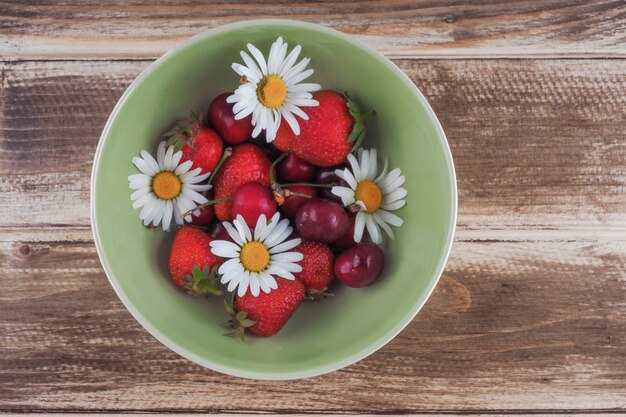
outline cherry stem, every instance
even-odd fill
[[[290,183],[286,184],[279,184],[284,188],[288,187],[301,186],[306,186],[318,188],[331,188],[337,185],[337,184],[332,183],[326,184],[319,184],[299,183]]]
[[[220,202],[233,201],[233,198],[219,198],[221,199],[217,199],[211,200],[207,202],[197,206],[193,209],[183,213],[182,217],[184,218],[190,215],[197,210]]]
[[[285,158],[287,157],[287,156],[286,152],[279,157],[271,164],[269,176],[270,176],[270,184],[274,184],[276,181],[275,182],[274,172],[276,165],[280,162]]]
[[[312,196],[305,194],[300,193],[292,192],[289,190],[285,190],[285,197],[294,196],[302,197],[307,198],[313,198]]]
[[[231,147],[227,147],[224,151],[222,156],[220,160],[211,174],[207,182],[207,184],[211,184],[214,178],[221,167],[226,160],[227,159],[231,156],[232,152],[232,148]]]

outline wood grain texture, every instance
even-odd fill
[[[129,3],[117,1],[103,7],[100,2],[68,1],[62,3],[48,0],[23,2],[0,1],[0,56],[7,58],[38,58],[97,57],[156,58],[181,40],[209,28],[236,21],[261,18],[291,18],[323,24],[350,34],[388,55],[397,57],[514,56],[626,56],[626,4],[621,0],[588,1],[584,0],[511,1],[397,0],[315,2],[284,0],[268,3],[252,1],[189,2],[143,1]]]
[[[626,74],[623,60],[440,60],[397,60],[398,64],[422,90],[439,116],[450,143],[457,171],[459,190],[459,239],[536,240],[610,240],[626,237]],[[116,101],[128,84],[148,63],[143,61],[119,61],[41,62],[4,63],[0,111],[0,228],[28,222],[33,226],[72,225],[85,226],[89,224],[89,180],[92,157],[102,128]]]
[[[626,241],[585,242],[456,242],[448,266],[437,289],[417,318],[393,341],[369,358],[340,371],[310,380],[286,382],[263,382],[242,380],[213,373],[182,359],[157,342],[133,320],[116,297],[101,270],[88,230],[19,228],[0,231],[0,357],[0,410],[110,411],[299,412],[378,412],[457,411],[573,410],[626,411],[626,302]]]

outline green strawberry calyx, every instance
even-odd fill
[[[246,341],[245,331],[257,322],[249,319],[248,318],[248,313],[244,311],[237,312],[233,306],[234,302],[230,304],[225,300],[224,301],[225,308],[231,318],[222,324],[223,326],[231,330],[223,335],[226,336],[238,338],[245,343]]]
[[[201,268],[195,264],[192,270],[192,274],[186,274],[185,279],[184,286],[187,293],[195,297],[207,297],[210,295],[222,295],[222,291],[217,288],[217,267],[211,270],[207,265]]]
[[[349,112],[354,121],[353,128],[347,140],[348,143],[354,143],[351,152],[353,152],[358,149],[361,145],[365,137],[366,130],[364,122],[369,116],[376,114],[374,110],[370,110],[366,112],[362,112],[359,106],[348,97],[348,92],[344,92],[344,96],[347,101],[346,105],[347,105]]]
[[[174,127],[163,134],[162,139],[166,140],[166,146],[174,146],[174,152],[181,150],[183,145],[190,142],[193,138],[197,136],[202,126],[202,114],[192,111],[189,117],[178,122]]]

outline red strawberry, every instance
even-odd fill
[[[203,173],[211,172],[215,169],[221,158],[223,153],[223,144],[221,139],[215,131],[202,125],[201,116],[194,113],[192,113],[190,117],[181,121],[172,129],[163,135],[169,145],[174,145],[176,150],[181,149],[183,153],[182,162],[189,160],[193,162],[193,167],[200,167]]]
[[[305,286],[306,290],[312,290],[323,291],[327,289],[334,276],[333,271],[334,257],[330,248],[327,244],[320,242],[316,242],[303,240],[301,244],[293,250],[303,254],[304,258],[298,263],[302,267],[302,271],[293,275]]]
[[[356,105],[337,92],[325,90],[313,94],[313,99],[319,100],[319,106],[305,108],[310,120],[299,119],[300,135],[296,136],[284,119],[279,128],[274,144],[276,148],[282,151],[292,153],[310,163],[317,166],[326,167],[337,165],[345,161],[351,150],[359,146],[364,134],[364,127],[361,115]]]
[[[252,144],[246,143],[233,147],[231,156],[223,163],[214,180],[215,199],[228,198],[232,198],[237,190],[240,186],[249,182],[255,182],[269,187],[270,182],[269,175],[271,163],[262,148]],[[232,210],[232,201],[215,203],[215,211],[217,218],[221,221],[232,220],[231,208]]]
[[[172,280],[180,287],[195,295],[210,293],[218,294],[220,292],[214,288],[216,279],[215,274],[210,271],[214,269],[223,261],[220,258],[212,254],[209,244],[214,239],[207,233],[202,230],[189,226],[183,226],[177,232],[172,244],[169,261],[169,267]]]
[[[303,284],[296,280],[288,280],[280,278],[276,278],[279,287],[268,294],[262,292],[255,298],[249,291],[242,297],[235,297],[235,308],[240,316],[241,315],[240,326],[246,327],[254,333],[260,336],[270,336],[279,332],[300,305],[304,298],[305,292]]]

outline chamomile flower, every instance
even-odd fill
[[[245,64],[233,63],[231,68],[242,77],[242,83],[231,96],[226,99],[230,103],[234,103],[233,111],[236,119],[242,119],[251,114],[254,127],[252,136],[257,137],[262,131],[266,132],[266,142],[272,142],[275,138],[282,119],[286,121],[296,135],[300,134],[299,124],[295,116],[308,120],[308,116],[300,107],[307,107],[318,106],[319,102],[313,99],[311,93],[322,88],[319,84],[301,82],[315,73],[313,69],[305,69],[310,62],[310,58],[305,58],[296,64],[298,58],[302,48],[299,44],[287,55],[288,44],[280,37],[271,45],[268,60],[253,44],[246,44],[251,56],[245,51],[239,52]]]
[[[401,175],[399,167],[387,173],[387,161],[383,170],[377,177],[377,153],[375,149],[368,150],[358,149],[358,158],[351,154],[347,156],[351,167],[335,171],[336,175],[348,183],[349,187],[336,186],[331,189],[332,193],[340,198],[345,206],[357,210],[354,232],[354,241],[360,242],[366,227],[372,240],[376,243],[382,243],[381,228],[394,240],[395,236],[390,226],[398,227],[403,224],[403,220],[392,212],[404,206],[406,202],[407,190],[401,186],[405,183],[405,177]]]
[[[201,168],[192,169],[192,161],[180,162],[182,155],[182,151],[174,152],[174,146],[166,147],[166,142],[161,142],[158,147],[156,159],[145,150],[140,151],[141,157],[133,157],[132,162],[142,173],[128,176],[131,189],[135,190],[130,198],[133,202],[132,207],[136,209],[141,208],[139,215],[145,226],[151,225],[155,226],[162,225],[163,230],[169,230],[172,219],[178,224],[183,224],[182,215],[187,212],[208,201],[200,192],[210,189],[212,185],[200,184],[209,177],[210,173],[201,174]],[[191,216],[186,216],[185,221],[191,221]]]
[[[233,241],[219,240],[214,240],[210,243],[212,254],[227,259],[219,268],[218,273],[222,275],[221,282],[228,285],[227,289],[231,292],[237,288],[237,294],[242,297],[249,288],[253,296],[258,296],[261,290],[267,294],[278,287],[275,277],[279,277],[290,280],[296,279],[292,272],[302,272],[302,267],[296,263],[303,259],[303,255],[299,252],[289,252],[302,242],[300,238],[286,240],[293,231],[287,219],[280,220],[280,214],[276,213],[268,222],[265,215],[260,215],[252,232],[240,214],[231,222],[222,222]]]

